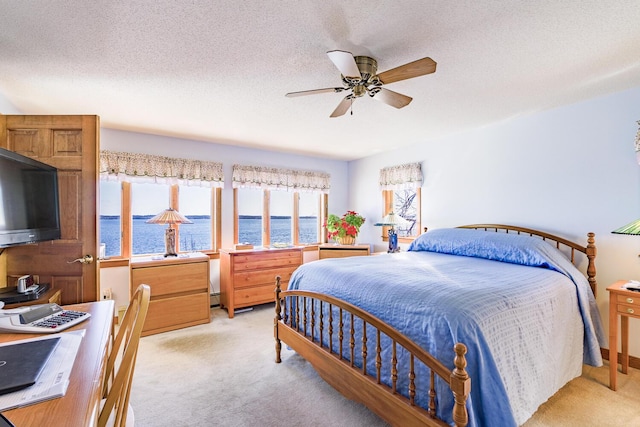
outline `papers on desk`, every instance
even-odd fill
[[[0,411],[2,411],[33,404],[55,398],[64,396],[69,384],[69,379],[78,350],[85,332],[85,330],[73,331],[60,333],[53,336],[49,336],[35,338],[22,341],[30,341],[60,337],[60,342],[47,362],[36,384],[27,388],[0,396]],[[16,342],[5,343],[6,345],[15,344]]]

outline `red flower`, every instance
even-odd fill
[[[332,239],[346,236],[357,237],[361,226],[365,223],[365,218],[354,211],[347,211],[341,218],[331,213],[323,225],[326,229],[328,239]]]

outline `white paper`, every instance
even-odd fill
[[[64,396],[69,384],[69,379],[80,344],[85,333],[85,329],[41,337],[9,342],[1,345],[9,345],[21,342],[33,341],[60,337],[60,341],[47,362],[37,382],[33,386],[14,392],[6,394],[0,396],[0,411],[6,410],[29,405],[51,399]]]

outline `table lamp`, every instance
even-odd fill
[[[174,224],[191,224],[191,221],[172,208],[168,208],[145,222],[147,223],[158,224],[168,224],[168,227],[165,232],[165,252],[164,257],[177,256],[176,250],[175,229],[171,226]]]
[[[632,222],[617,229],[612,231],[612,233],[616,234],[639,235],[640,235],[640,219],[637,220]]]
[[[405,226],[411,223],[399,215],[398,215],[393,212],[391,212],[385,216],[384,216],[382,220],[374,225],[377,226],[389,226],[388,235],[388,253],[394,253],[399,251],[397,236],[395,229],[396,226]]]

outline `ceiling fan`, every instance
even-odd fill
[[[285,97],[293,97],[332,92],[338,93],[344,91],[351,91],[340,103],[330,116],[332,118],[344,115],[352,104],[354,100],[367,94],[375,99],[397,108],[401,108],[407,105],[412,101],[411,97],[383,88],[383,85],[436,72],[436,62],[428,57],[423,58],[377,74],[377,61],[373,58],[366,56],[354,56],[349,52],[337,50],[326,52],[330,59],[341,73],[342,87],[327,88],[286,93]]]

